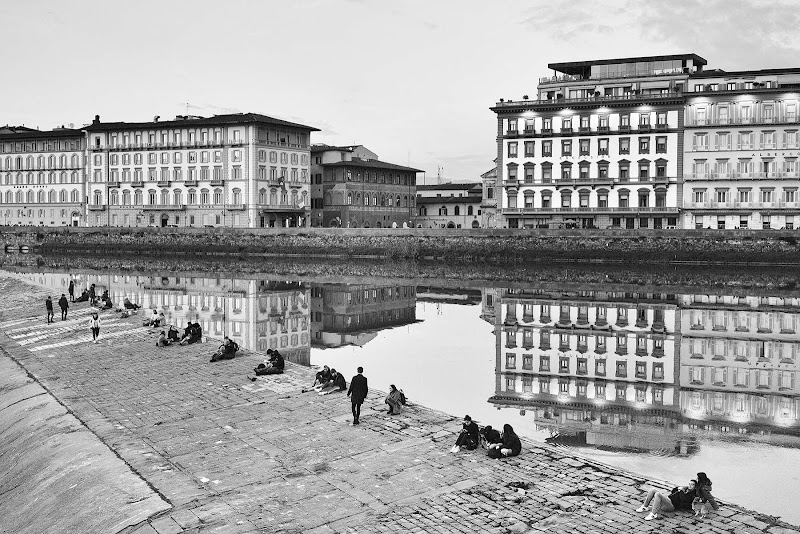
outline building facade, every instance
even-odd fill
[[[448,182],[443,184],[433,185],[417,185],[417,206],[416,215],[413,220],[413,226],[420,228],[481,228],[482,222],[483,185],[477,182]]]
[[[483,189],[482,194],[483,196],[481,204],[481,226],[485,228],[497,228],[502,226],[501,218],[498,216],[497,201],[497,191],[500,191],[497,187],[497,170],[495,166],[492,169],[482,174],[481,178]]]
[[[800,197],[797,190],[800,185],[800,113],[800,69],[773,69],[766,70],[727,72],[719,70],[700,72],[691,75],[686,89],[684,185],[683,186],[683,228],[756,229],[800,229]]]
[[[70,128],[61,128],[50,131],[40,131],[24,127],[0,126],[0,211],[3,225],[83,226],[85,222],[86,191],[85,186],[85,136],[82,131]]]
[[[312,219],[315,226],[360,228],[386,228],[411,224],[414,212],[416,191],[416,175],[420,170],[377,160],[375,154],[362,146],[334,147],[320,145],[314,148],[314,163],[311,171],[316,182],[312,192],[315,208]]]
[[[309,136],[316,128],[250,113],[210,117],[179,116],[173,121],[134,123],[102,123],[98,117],[85,129],[87,139],[88,225],[135,226],[218,226],[246,228],[308,225],[310,218],[310,165]]]

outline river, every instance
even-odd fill
[[[410,401],[500,428],[507,422],[521,435],[651,477],[683,484],[702,470],[714,481],[714,495],[800,525],[800,512],[792,500],[800,490],[800,400],[798,380],[800,349],[800,293],[792,290],[687,286],[681,291],[645,285],[639,293],[628,284],[594,283],[581,287],[506,280],[479,285],[451,280],[431,286],[431,280],[292,277],[252,274],[208,274],[198,270],[151,273],[120,270],[49,268],[44,273],[30,267],[7,272],[64,293],[71,278],[79,290],[94,283],[99,293],[107,289],[117,307],[125,297],[147,309],[163,310],[169,323],[183,327],[188,320],[198,321],[209,338],[231,337],[243,347],[261,353],[273,347],[297,364],[334,367],[350,378],[361,365],[372,387],[386,391],[391,383],[403,390]]]

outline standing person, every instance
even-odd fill
[[[360,365],[357,369],[358,374],[353,377],[350,387],[348,390],[347,394],[351,399],[353,419],[353,425],[359,424],[360,412],[361,407],[368,393],[368,385],[367,378],[363,376],[363,369]]]
[[[50,296],[49,295],[46,299],[45,303],[47,315],[47,323],[49,324],[53,322],[54,315],[53,308],[53,304],[52,300]]]
[[[88,293],[89,300],[89,304],[93,306],[95,303],[96,294],[95,289],[95,284],[91,284]]]
[[[69,306],[68,301],[65,295],[63,294],[62,294],[60,299],[59,299],[58,303],[61,309],[61,321],[66,320],[67,316],[67,311]]]
[[[99,335],[100,325],[100,321],[97,312],[93,312],[90,321],[90,327],[92,332],[93,338],[93,343],[98,343],[97,339],[98,339]]]
[[[70,297],[70,301],[73,302],[75,301],[74,296],[74,281],[70,280],[68,288],[68,292]]]

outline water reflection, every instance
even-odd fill
[[[550,441],[604,448],[665,453],[686,456],[698,451],[698,436],[752,439],[796,446],[799,426],[797,393],[798,327],[800,323],[800,298],[754,297],[727,295],[636,293],[612,291],[547,292],[533,288],[529,290],[502,290],[484,295],[484,317],[495,316],[496,354],[496,393],[489,401],[499,407],[513,407],[532,414],[538,427],[551,433]]]

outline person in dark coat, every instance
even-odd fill
[[[490,445],[488,451],[488,456],[495,459],[519,455],[521,451],[521,441],[509,424],[505,424],[503,428],[502,438],[502,442]]]
[[[682,487],[676,487],[671,490],[669,494],[654,489],[649,491],[644,502],[636,511],[638,512],[651,511],[644,519],[649,521],[660,518],[662,512],[671,512],[677,510],[690,510],[696,495],[697,489],[697,480],[690,480],[689,485]]]
[[[469,450],[473,450],[477,448],[479,441],[479,429],[477,424],[473,421],[469,415],[465,415],[462,425],[462,429],[453,448],[450,451],[454,453],[459,452],[462,446],[463,447]]]
[[[66,320],[67,316],[67,312],[69,305],[68,301],[65,295],[63,294],[62,294],[60,299],[59,299],[58,303],[61,309],[61,321]]]
[[[358,374],[353,377],[350,387],[348,390],[347,394],[351,399],[353,418],[353,425],[359,424],[360,412],[361,407],[368,393],[368,385],[367,378],[363,376],[363,368],[359,366],[357,369]]]
[[[346,381],[341,373],[339,373],[334,369],[330,369],[330,379],[319,390],[319,395],[325,395],[339,391],[343,391],[347,388]]]
[[[50,296],[49,295],[46,299],[45,303],[47,315],[47,323],[49,324],[53,322],[54,313],[53,310],[53,304],[52,300]]]
[[[95,284],[91,284],[90,288],[89,289],[88,294],[90,305],[94,305],[95,303],[96,295],[95,288]]]
[[[255,374],[261,376],[275,374],[283,374],[285,366],[285,361],[282,355],[277,350],[269,349],[268,348],[267,353],[270,357],[268,362],[265,364],[259,364],[254,370]]]
[[[487,448],[491,445],[495,443],[502,443],[502,438],[500,432],[492,427],[491,425],[486,425],[480,432],[483,448]]]
[[[68,292],[70,297],[70,302],[75,302],[74,293],[74,281],[70,280],[68,288]]]

